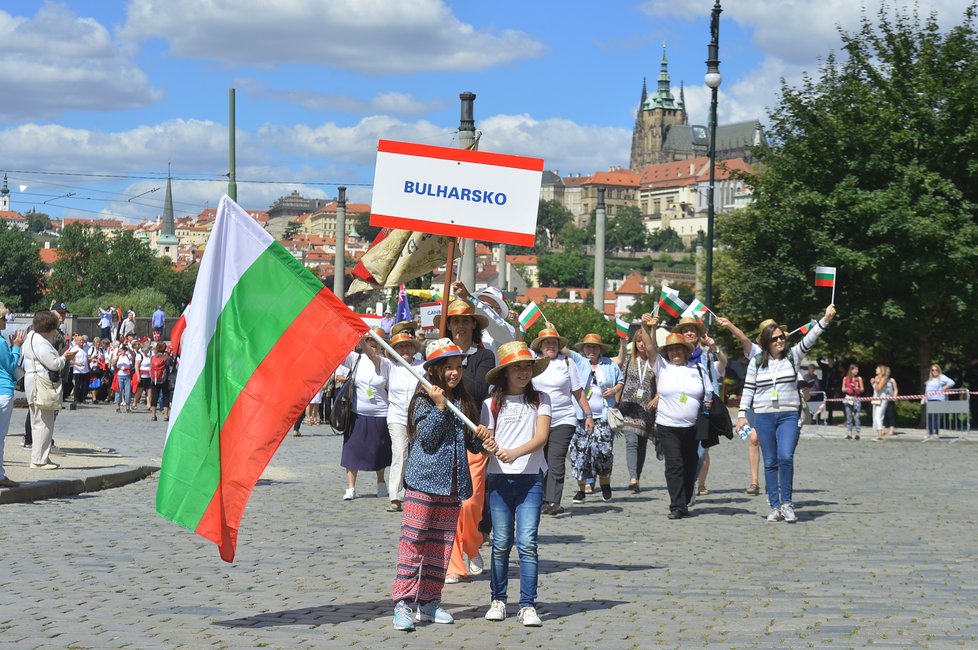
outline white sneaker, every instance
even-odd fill
[[[783,521],[784,517],[780,508],[776,507],[772,507],[767,519],[768,522],[776,522]]]
[[[389,496],[389,492],[386,483],[377,483],[377,497],[384,498]]]
[[[356,496],[354,488],[347,488],[344,493],[343,500],[353,500]]]
[[[503,621],[506,617],[506,605],[503,601],[493,600],[485,616],[485,619],[491,621]]]
[[[484,562],[478,550],[475,555],[469,558],[468,567],[469,574],[474,576],[483,573],[484,569]]]
[[[529,627],[538,627],[542,626],[542,621],[537,614],[534,607],[528,606],[520,609],[518,615],[518,621],[523,625]]]
[[[791,523],[797,522],[797,516],[794,511],[792,504],[782,504],[780,510],[784,521]]]

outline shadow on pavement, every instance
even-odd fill
[[[572,569],[582,569],[598,571],[609,571],[636,572],[661,569],[662,567],[649,564],[615,564],[603,562],[566,562],[541,558],[538,562],[538,574],[550,574]],[[515,563],[514,558],[511,558],[509,577],[519,580],[519,568]]]

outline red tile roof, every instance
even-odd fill
[[[39,256],[41,263],[47,266],[51,266],[59,259],[59,251],[55,248],[39,248]]]
[[[616,293],[620,295],[622,294],[631,295],[642,295],[648,292],[643,286],[646,282],[645,278],[640,272],[632,272],[621,285]]]
[[[584,185],[602,185],[607,186],[640,187],[641,175],[635,172],[628,170],[622,170],[620,171],[596,172],[585,181]]]
[[[538,264],[538,259],[536,255],[507,255],[506,259],[508,263],[516,265],[535,266]]]

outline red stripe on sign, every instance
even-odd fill
[[[395,141],[382,140],[378,141],[378,152],[397,154],[437,159],[482,164],[532,171],[542,172],[544,167],[544,159],[491,152],[486,152]]]
[[[288,327],[256,369],[240,393],[221,428],[220,436],[221,458],[221,479],[214,496],[196,528],[196,533],[217,543],[222,559],[228,562],[233,560],[238,529],[248,499],[254,486],[289,430],[316,392],[369,328],[329,290],[324,287]]]
[[[535,233],[521,233],[468,226],[458,224],[428,221],[370,213],[370,226],[388,227],[462,238],[532,247],[535,242]]]

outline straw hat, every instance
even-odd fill
[[[582,351],[584,345],[592,344],[601,347],[602,353],[606,353],[609,349],[610,345],[603,342],[600,335],[596,333],[589,333],[584,336],[581,342],[577,343],[574,347],[578,352]]]
[[[370,328],[370,329],[382,339],[387,340],[387,333],[383,328],[379,327],[374,327]]]
[[[556,339],[558,342],[558,350],[564,348],[568,342],[567,338],[560,335],[554,327],[544,327],[529,345],[532,350],[539,352],[543,341],[549,339]]]
[[[658,349],[661,355],[666,355],[669,348],[676,346],[682,346],[687,352],[687,354],[692,353],[694,347],[692,343],[687,342],[681,334],[675,333],[671,333],[666,336],[665,344]]]
[[[687,325],[691,325],[695,326],[700,337],[706,336],[706,328],[704,324],[697,319],[690,317],[684,317],[679,320],[672,330],[673,333],[681,333],[682,328]]]
[[[488,318],[481,314],[476,313],[472,305],[467,301],[458,299],[453,301],[448,305],[447,316],[450,322],[451,317],[460,316],[468,316],[474,318],[481,329],[485,329],[488,324]],[[434,317],[434,326],[440,329],[441,315]]]
[[[500,309],[499,314],[501,318],[506,319],[509,314],[509,308],[501,291],[501,290],[493,286],[489,286],[478,293],[476,297],[481,300],[488,299],[497,304]]]
[[[400,333],[405,331],[414,332],[419,328],[417,323],[412,320],[407,320],[396,323],[391,329],[391,337],[395,336]]]
[[[407,331],[403,331],[392,336],[390,343],[391,347],[395,347],[400,344],[405,343],[410,343],[414,348],[415,353],[423,351],[423,343]]]
[[[428,368],[433,364],[446,358],[464,356],[464,353],[448,338],[441,338],[428,342],[426,349],[426,359],[423,364],[424,369]]]
[[[499,346],[497,354],[500,363],[486,374],[487,382],[498,386],[505,377],[504,369],[513,364],[525,361],[532,362],[532,376],[535,377],[541,374],[548,366],[550,360],[543,358],[534,358],[527,344],[521,341],[510,341]]]
[[[758,344],[760,341],[760,336],[763,331],[767,327],[772,324],[777,325],[777,321],[769,318],[762,321],[761,322],[758,327],[758,334],[756,340]]]

